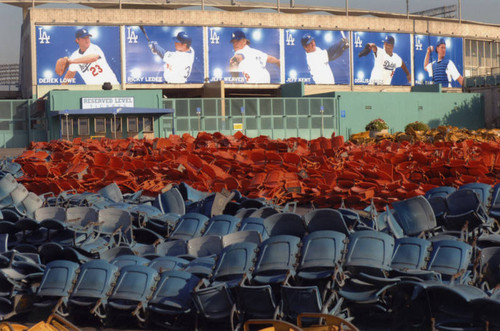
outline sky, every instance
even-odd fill
[[[0,41],[0,64],[14,64],[19,62],[19,50],[22,19],[22,11],[20,8],[0,3]],[[462,8],[462,19],[468,20],[498,24],[500,25],[500,0],[461,0]],[[406,13],[406,6],[407,0],[348,0],[349,8],[392,12],[399,13]],[[458,0],[408,0],[410,13],[436,7],[456,4],[458,6]],[[295,5],[309,5],[328,6],[344,8],[346,0],[295,0]],[[282,7],[290,5],[290,0],[279,0]],[[259,0],[256,2],[272,2],[274,1]]]

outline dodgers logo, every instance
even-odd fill
[[[50,44],[50,35],[48,35],[46,31],[42,30],[44,29],[40,27],[39,30],[39,40],[40,44]]]
[[[127,39],[129,44],[136,44],[138,39],[138,37],[132,29],[133,28],[129,27],[126,29],[128,30]]]
[[[363,43],[359,35],[356,35],[355,40],[355,42],[354,43],[356,48],[361,48]]]
[[[219,44],[219,40],[220,38],[214,29],[210,29],[210,43],[213,44]],[[234,38],[234,32],[232,35],[232,38]]]
[[[294,46],[295,38],[294,38],[292,33],[289,31],[287,31],[286,34],[286,42],[287,46]]]
[[[423,46],[423,45],[418,37],[415,37],[415,50],[420,51],[422,50]]]

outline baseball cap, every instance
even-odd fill
[[[83,28],[78,30],[77,30],[75,34],[75,38],[83,38],[87,36],[93,37],[92,36],[87,29]]]
[[[246,36],[244,32],[240,30],[237,30],[232,33],[230,42],[242,40],[240,39],[246,39]]]
[[[302,46],[306,46],[310,44],[314,39],[314,37],[313,37],[308,33],[306,33],[301,39]]]
[[[387,35],[383,41],[384,43],[388,43],[389,44],[394,45],[395,41],[394,37],[393,37],[389,35],[388,36]]]
[[[442,38],[441,38],[437,41],[436,46],[436,48],[442,44],[445,44],[446,46],[446,43],[444,39]]]
[[[173,40],[178,42],[190,45],[192,41],[191,37],[186,33],[186,32],[182,31],[178,33],[176,37],[173,37]]]

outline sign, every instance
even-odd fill
[[[284,34],[285,64],[285,79],[286,83],[302,82],[306,84],[350,84],[350,71],[349,54],[350,44],[348,31],[301,30],[285,29]]]
[[[415,85],[423,85],[428,84],[441,83],[443,87],[460,87],[463,73],[463,38],[458,38],[423,35],[414,35],[414,59]],[[440,43],[445,43],[441,47],[440,54],[435,50]],[[445,72],[441,75],[433,75],[433,68],[439,72]],[[435,68],[439,61],[443,68]],[[437,82],[435,77],[440,77]],[[432,51],[428,50],[432,45]],[[426,63],[426,56],[427,58],[427,66]]]
[[[210,82],[219,81],[223,81],[227,83],[250,84],[254,83],[258,84],[281,83],[280,74],[280,50],[279,29],[251,28],[234,28],[208,27],[208,48],[209,78]]]
[[[109,82],[113,85],[120,85],[121,77],[120,44],[120,34],[119,27],[101,26],[36,26],[36,50],[37,74],[36,81],[38,85],[101,85],[105,82]],[[58,76],[55,69],[57,60],[66,57],[70,60],[69,67]]]
[[[353,73],[355,85],[411,85],[411,54],[410,35],[397,33],[361,32],[354,31],[353,34]]]
[[[192,83],[204,83],[204,77],[203,27],[175,26],[125,26],[126,79],[126,83],[131,84],[166,84],[175,83],[179,84]]]
[[[241,123],[233,123],[233,130],[239,130],[239,131],[243,130],[243,124]]]
[[[134,107],[134,97],[97,97],[93,98],[81,98],[82,108],[83,109],[108,108],[111,107]]]

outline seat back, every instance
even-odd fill
[[[492,193],[493,190],[491,185],[483,183],[475,182],[476,183],[471,183],[465,184],[459,187],[458,190],[462,190],[467,189],[471,190],[478,194],[479,199],[485,208],[489,207],[491,203]]]
[[[460,272],[467,270],[472,256],[472,246],[463,242],[456,240],[443,240],[439,241],[432,242],[433,249],[428,264],[428,270],[438,272],[443,276],[443,280],[447,279]]]
[[[366,230],[353,233],[349,238],[348,249],[344,263],[344,268],[353,269],[370,273],[373,272],[377,273],[381,271],[386,271],[390,270],[391,261],[394,249],[394,238],[387,234],[374,231]]]
[[[175,256],[187,254],[187,245],[186,241],[182,240],[173,240],[171,241],[162,242],[156,246],[156,253],[160,256]]]
[[[178,221],[173,231],[169,236],[169,240],[173,240],[177,239],[188,240],[197,237],[201,236],[201,233],[206,223],[209,219],[208,217],[199,213],[189,213],[182,216]]]
[[[449,195],[446,200],[448,211],[445,217],[445,227],[449,230],[461,230],[467,221],[469,229],[473,229],[486,221],[487,216],[479,196],[475,191],[468,189],[461,189],[454,192]]]
[[[181,215],[185,215],[186,211],[185,203],[181,193],[178,189],[174,187],[167,191],[159,194],[158,195],[152,205],[160,210],[164,213],[175,213]]]
[[[222,237],[222,243],[224,248],[236,243],[245,242],[250,242],[254,243],[258,245],[262,242],[262,238],[259,232],[251,230],[247,230],[245,231],[241,231],[228,234]]]
[[[300,215],[293,213],[278,213],[270,216],[264,219],[264,226],[266,230],[270,237],[274,236],[283,235],[289,235],[299,237],[301,238],[306,232],[306,228],[303,220]]]
[[[350,232],[346,224],[343,216],[341,212],[337,210],[325,208],[323,209],[318,209],[312,210],[308,212],[304,215],[304,220],[307,227],[308,232],[323,231],[323,230],[334,231],[342,233],[346,235]]]
[[[236,243],[226,247],[219,256],[212,278],[216,281],[228,281],[234,279],[240,279],[246,274],[249,278],[251,274],[251,269],[253,266],[256,255],[258,245],[256,243],[248,242],[243,242],[239,243]]]
[[[188,272],[176,270],[170,270],[162,273],[155,290],[149,303],[149,305],[154,311],[155,306],[161,309],[180,312],[190,309],[193,305],[191,294],[199,282],[199,278]]]
[[[317,286],[293,286],[281,285],[281,305],[282,311],[286,319],[296,320],[298,315],[305,312],[314,313],[321,313],[323,308],[321,295]]]
[[[84,227],[91,223],[98,223],[98,214],[96,210],[92,208],[88,207],[71,207],[66,210],[66,220],[70,226]]]
[[[126,211],[114,208],[108,208],[99,210],[98,215],[98,221],[101,234],[111,234],[119,229],[123,233],[130,229],[132,220],[130,213]]]
[[[244,319],[253,319],[270,318],[272,319],[276,317],[276,311],[278,304],[273,293],[273,291],[270,285],[248,286],[241,285],[235,288],[236,298],[236,304],[239,311],[243,312],[244,315]]]
[[[212,235],[196,238],[190,239],[187,243],[187,251],[189,255],[196,257],[203,257],[213,255],[218,255],[222,250],[222,240],[220,236]]]
[[[269,236],[264,226],[264,219],[262,218],[257,218],[250,217],[246,218],[243,218],[240,224],[239,231],[255,231],[259,233],[262,237],[262,240],[266,240]]]
[[[425,198],[429,199],[431,198],[438,197],[445,198],[450,194],[456,191],[457,189],[453,187],[447,186],[442,186],[434,188],[433,188],[429,190],[425,193]]]
[[[323,278],[333,274],[335,268],[339,266],[345,250],[346,237],[343,233],[332,231],[317,231],[309,234],[303,239],[303,245],[301,249],[301,257],[299,265],[297,269],[299,277],[306,278]]]
[[[218,215],[211,217],[203,233],[203,236],[208,236],[212,235],[219,236],[223,236],[232,233],[236,230],[238,224],[241,220],[235,216],[227,215]]]
[[[134,255],[121,255],[116,257],[110,262],[110,263],[116,266],[120,269],[121,269],[126,266],[133,265],[140,265],[145,266],[149,264],[150,260],[146,259],[146,258]]]
[[[60,207],[43,207],[36,210],[35,211],[34,215],[36,220],[39,222],[49,219],[53,219],[58,220],[62,222],[65,222],[66,218],[66,212],[64,208]]]
[[[0,205],[2,200],[8,197],[11,193],[18,185],[18,184],[15,178],[9,173],[6,173],[0,180]]]
[[[181,270],[185,268],[189,263],[189,261],[178,257],[170,256],[161,256],[152,260],[148,265],[150,267],[156,270],[160,273],[173,270]]]
[[[116,183],[112,183],[104,187],[98,191],[99,192],[97,193],[113,202],[119,203],[123,202],[123,196],[121,191],[119,187]]]
[[[158,277],[158,273],[155,269],[141,265],[127,265],[120,270],[120,274],[113,291],[110,300],[128,300],[134,302],[145,302],[151,295]]]
[[[78,278],[70,298],[86,298],[101,299],[106,297],[108,292],[110,291],[118,274],[118,266],[111,264],[104,260],[93,260],[82,265],[79,272]]]
[[[500,247],[488,247],[481,250],[480,267],[480,271],[485,280],[488,284],[490,288],[494,288],[500,284]]]
[[[279,213],[275,208],[267,206],[264,206],[257,209],[250,214],[249,217],[259,217],[264,219],[272,215]]]
[[[260,247],[259,253],[253,274],[253,278],[260,283],[274,283],[283,281],[287,273],[294,275],[299,249],[300,238],[295,236],[285,235],[281,235],[277,236],[271,237],[262,243]]]
[[[394,251],[391,264],[392,269],[403,271],[408,270],[418,270],[423,269],[426,267],[429,257],[430,250],[432,249],[432,243],[429,241],[424,239],[413,237],[408,237],[402,238],[396,240]]]
[[[395,218],[406,234],[410,236],[419,234],[426,231],[433,229],[437,226],[436,219],[432,207],[426,198],[422,196],[416,196],[408,199],[391,203],[395,211]]]
[[[79,266],[78,264],[70,261],[62,260],[56,260],[47,264],[43,277],[37,292],[37,295],[43,297],[65,297],[69,296],[69,292],[74,284]]]

